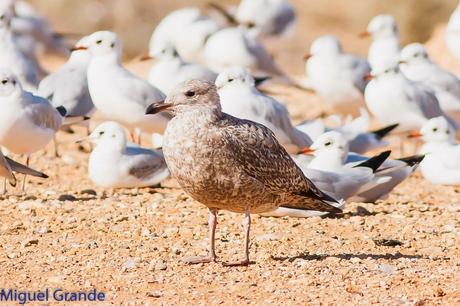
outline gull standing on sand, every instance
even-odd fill
[[[15,35],[12,31],[11,26],[11,22],[13,15],[12,11],[8,10],[0,10],[0,67],[10,69],[17,77],[26,90],[35,91],[38,85],[39,81],[38,71],[31,61],[21,52],[17,43]]]
[[[174,117],[168,124],[164,139],[163,150],[168,167],[175,178],[184,190],[193,198],[209,208],[209,225],[210,243],[208,256],[187,259],[187,263],[203,263],[215,261],[215,232],[217,221],[217,211],[222,209],[244,214],[245,248],[244,259],[229,265],[249,265],[249,236],[251,220],[250,214],[268,212],[282,206],[289,208],[323,211],[335,213],[342,211],[332,204],[339,204],[314,186],[314,185],[295,164],[289,155],[277,141],[273,133],[266,127],[248,120],[239,119],[222,112],[216,87],[210,81],[192,80],[182,84],[169,95],[164,103],[153,104],[147,109],[147,113],[154,114],[163,111],[169,112]]]
[[[183,60],[173,45],[168,45],[157,53],[151,54],[150,59],[154,59],[155,61],[149,73],[149,82],[157,88],[167,95],[179,84],[185,81],[193,79],[199,79],[206,80],[213,82],[217,79],[217,74],[203,66],[199,64],[183,62]]]
[[[451,53],[460,61],[460,3],[452,14],[450,18],[446,29],[445,36],[447,46]]]
[[[370,111],[377,119],[382,124],[390,124],[399,123],[398,131],[405,131],[419,129],[431,118],[441,116],[448,116],[443,112],[435,95],[431,90],[423,84],[409,80],[400,70],[397,62],[390,61],[376,67],[372,71],[372,75],[368,76],[372,79],[365,89],[365,100]],[[452,119],[448,118],[449,122],[457,128],[457,123]]]
[[[460,79],[456,76],[440,67],[431,60],[423,44],[415,43],[406,46],[401,53],[401,62],[400,66],[402,71],[406,77],[413,81],[420,82],[432,89],[438,100],[442,109],[449,114],[456,118],[460,118]]]
[[[324,102],[333,107],[337,111],[341,113],[357,113],[364,104],[364,99],[363,95],[367,82],[364,76],[370,73],[370,67],[366,60],[350,54],[344,53],[341,45],[339,41],[336,37],[328,35],[316,39],[311,46],[310,53],[305,55],[306,65],[306,72],[308,79],[308,85],[322,98]]]
[[[434,184],[441,185],[460,185],[460,147],[457,142],[455,136],[455,132],[444,117],[438,117],[430,120],[425,124],[419,132],[413,132],[410,137],[422,137],[425,143],[420,152],[427,155],[420,166],[422,173],[427,180]]]
[[[119,122],[128,128],[131,132],[138,131],[163,133],[168,119],[164,115],[157,116],[153,119],[145,115],[145,108],[153,102],[163,100],[165,96],[161,91],[150,84],[146,81],[136,76],[123,67],[121,63],[121,43],[119,37],[115,33],[108,31],[101,31],[91,34],[85,41],[85,45],[75,47],[81,50],[88,49],[91,54],[91,58],[88,70],[88,84],[90,95],[94,104],[104,117]]]
[[[369,24],[366,32],[360,33],[361,37],[365,37],[372,36],[372,42],[368,54],[368,62],[373,69],[377,66],[381,65],[389,61],[396,61],[399,59],[400,51],[400,45],[399,28],[394,17],[390,15],[378,15],[371,20]]]
[[[0,145],[4,147],[11,152],[18,154],[23,154],[27,156],[27,160],[26,165],[29,166],[29,155],[44,148],[53,138],[62,125],[65,113],[61,107],[62,114],[51,105],[48,100],[23,90],[21,84],[13,73],[7,70],[0,70],[0,102],[2,106],[2,110],[0,113]]]
[[[127,145],[127,141],[125,131],[122,126],[115,122],[108,121],[101,124],[92,132],[88,139],[96,145],[90,156],[88,166],[88,171],[90,179],[97,185],[106,188],[126,188],[154,186],[169,177],[169,171],[166,165],[163,155],[160,151],[155,151],[131,145]]]
[[[251,120],[267,127],[274,133],[279,143],[290,153],[294,154],[304,147],[309,146],[312,142],[308,136],[294,127],[291,122],[287,108],[282,104],[271,97],[264,95],[256,89],[254,79],[250,74],[248,69],[237,67],[233,67],[222,72],[218,77],[216,81],[216,85],[218,89],[222,111],[233,116],[243,119]]]

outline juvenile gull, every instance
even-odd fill
[[[162,153],[132,145],[127,145],[127,141],[125,131],[118,123],[109,121],[101,124],[89,135],[89,140],[97,145],[90,155],[88,166],[88,171],[90,179],[98,186],[109,188],[122,188],[145,187],[156,185],[169,176],[169,171],[167,167]]]
[[[223,112],[242,119],[252,120],[269,128],[275,135],[279,143],[290,153],[296,153],[305,146],[311,145],[312,141],[308,136],[293,126],[291,122],[288,110],[285,106],[273,98],[265,95],[259,91],[255,86],[255,80],[250,74],[248,69],[238,67],[234,67],[226,70],[221,73],[216,80],[216,84]]]
[[[210,81],[192,80],[182,84],[169,95],[164,103],[151,104],[146,113],[153,114],[162,111],[168,111],[174,118],[168,123],[165,133],[163,149],[168,168],[181,186],[189,195],[209,208],[209,223],[210,243],[209,256],[187,259],[188,263],[199,263],[215,261],[214,241],[217,211],[222,209],[245,214],[244,222],[245,238],[245,258],[231,265],[249,265],[249,244],[250,214],[268,212],[280,207],[314,210],[338,213],[342,210],[334,206],[337,202],[318,189],[300,170],[269,129],[264,126],[248,120],[239,119],[222,112],[216,87]]]

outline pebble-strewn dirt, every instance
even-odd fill
[[[395,190],[389,198],[374,204],[349,203],[342,218],[281,219],[253,217],[251,253],[254,264],[243,268],[222,267],[221,263],[192,266],[183,265],[181,258],[188,255],[205,254],[207,245],[206,209],[188,197],[169,180],[160,188],[132,190],[103,190],[94,186],[86,176],[88,154],[79,150],[74,141],[84,134],[80,128],[76,135],[60,134],[62,158],[54,158],[52,147],[33,155],[31,165],[49,174],[49,180],[28,179],[26,195],[10,187],[7,196],[3,196],[0,207],[0,287],[33,290],[48,288],[62,288],[75,291],[95,289],[105,292],[110,303],[153,304],[298,304],[348,304],[460,305],[460,188],[432,186],[417,174]],[[242,246],[241,216],[222,211],[218,217],[217,248],[220,261],[231,261],[241,256]],[[298,120],[321,113],[321,108],[312,105],[316,99],[302,92],[274,88],[288,104],[293,115]]]

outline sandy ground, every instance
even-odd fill
[[[27,179],[26,194],[10,187],[0,206],[0,287],[24,290],[42,290],[46,288],[62,288],[75,291],[96,289],[106,293],[108,303],[117,304],[246,304],[321,304],[460,305],[460,189],[456,187],[440,187],[429,184],[417,173],[394,191],[388,199],[373,204],[349,203],[343,217],[302,219],[253,217],[251,252],[253,263],[249,267],[233,268],[224,267],[219,263],[205,265],[187,266],[180,261],[184,256],[205,254],[207,245],[206,208],[188,197],[170,179],[159,188],[108,190],[97,188],[88,180],[86,172],[88,154],[79,149],[75,141],[84,135],[81,128],[73,135],[60,133],[62,158],[54,158],[52,146],[32,156],[32,166],[51,175],[49,180]],[[222,211],[218,216],[217,249],[220,262],[238,259],[242,254],[242,216]],[[275,87],[278,96],[288,103],[295,120],[310,118],[323,112],[317,98],[302,92]]]

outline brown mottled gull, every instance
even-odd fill
[[[323,193],[308,179],[296,165],[284,148],[280,145],[271,131],[264,126],[248,120],[239,119],[222,112],[216,87],[210,81],[192,80],[184,83],[174,90],[164,103],[153,103],[147,110],[148,115],[166,111],[174,117],[168,124],[164,136],[163,150],[166,161],[172,175],[189,195],[209,208],[210,249],[209,256],[188,259],[187,263],[201,263],[215,261],[214,241],[217,211],[222,209],[245,214],[244,222],[245,236],[245,256],[243,260],[229,265],[247,265],[249,261],[249,245],[250,213],[268,212],[280,207],[322,211],[337,213],[340,209],[331,204],[337,202]]]

